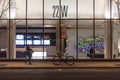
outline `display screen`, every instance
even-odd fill
[[[33,40],[33,44],[36,45],[41,45],[43,43],[39,40]]]
[[[24,39],[24,35],[20,34],[17,34],[16,37],[16,39]]]
[[[28,35],[27,38],[28,40],[32,40],[32,35]]]
[[[32,40],[27,40],[27,43],[25,39],[25,45],[26,43],[32,45]]]
[[[41,39],[39,35],[34,35],[34,39],[36,40],[40,40]]]
[[[24,45],[24,40],[16,40],[16,45]]]
[[[46,45],[50,45],[50,40],[44,40],[44,43],[42,39],[42,44]]]
[[[55,40],[56,37],[55,33],[44,33],[46,34],[40,33],[32,33],[28,34],[30,33],[26,34],[21,33],[17,34],[16,35],[16,45],[19,45],[17,46],[22,45],[23,46],[27,44],[25,43],[35,46],[42,45],[40,46],[45,45],[54,45],[57,43],[55,42],[56,38]],[[26,41],[27,38],[27,43]]]
[[[50,45],[50,40],[44,40],[44,45]]]

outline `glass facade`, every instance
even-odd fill
[[[52,59],[54,55],[58,53],[62,54],[67,53],[72,56],[77,60],[82,59],[119,59],[120,55],[120,44],[119,38],[120,36],[119,32],[120,33],[119,6],[119,1],[115,0],[34,0],[22,0],[24,1],[18,0],[4,0],[0,2],[0,42],[1,40],[0,47],[0,58],[3,59],[25,59],[25,54],[26,44],[30,44],[34,51],[32,55],[33,60],[34,59]],[[92,46],[93,48],[93,54],[90,54],[90,50]]]

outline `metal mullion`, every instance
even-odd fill
[[[27,5],[28,1],[26,0],[26,45],[27,47],[27,42],[28,30],[28,22],[27,17],[28,19],[27,12],[27,8],[28,10]]]
[[[44,33],[45,35],[44,26],[44,0],[43,1],[43,30],[42,28],[43,32],[43,61],[44,59],[44,45],[45,47],[44,42]]]
[[[78,61],[78,0],[76,0],[76,37],[77,35],[76,39],[77,43],[76,41],[77,46],[76,53],[77,55],[76,56]]]
[[[113,32],[112,21],[112,0],[110,0],[110,48],[109,46],[110,50],[110,59],[112,59],[112,50],[113,48],[112,49],[113,45],[112,47],[113,41],[113,34],[112,36]]]
[[[62,52],[61,47],[62,44],[61,43],[62,42],[61,39],[61,0],[59,0],[59,26],[60,32],[59,30],[60,34],[59,33],[60,40],[60,54]]]
[[[10,19],[10,8],[11,0],[9,0],[9,28],[8,26],[9,32],[9,52],[8,50],[9,54],[9,61],[10,59],[10,40],[11,42],[10,37],[10,24],[11,26]]]
[[[95,0],[93,0],[93,32],[94,44],[93,55],[93,59],[95,59]]]

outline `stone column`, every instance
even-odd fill
[[[62,23],[60,27],[59,24],[56,28],[56,46],[57,50],[56,48],[57,53],[62,52],[63,54],[64,50],[64,40],[66,37],[66,28]],[[60,29],[61,29],[61,30],[60,31]],[[60,51],[60,49],[61,49],[61,50]]]
[[[105,26],[105,59],[112,59],[112,34],[111,36],[112,31],[111,26],[112,28],[111,22],[112,21],[108,20]]]
[[[56,53],[59,53],[60,51],[60,26],[58,24],[56,27]]]
[[[61,25],[61,52],[64,53],[65,51],[66,38],[67,38],[66,26],[65,25]]]
[[[7,46],[7,59],[15,59],[16,57],[16,36],[15,38],[16,34],[16,31],[15,24],[14,20],[10,20],[7,28],[8,29],[7,32],[8,43]]]

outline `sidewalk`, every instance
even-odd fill
[[[8,61],[4,62],[0,62],[0,69],[49,69],[64,68],[69,68],[67,69],[74,68],[120,68],[120,62],[115,62],[111,61],[107,62],[109,61],[105,62],[106,61],[102,62],[104,61],[98,61],[100,62],[96,61],[92,62],[94,61],[87,61],[85,62],[86,61],[81,62],[83,61],[79,62],[76,62],[74,65],[70,66],[69,66],[65,64],[57,66],[53,64],[53,63],[49,61],[45,62],[39,61],[41,62],[36,61],[38,62],[33,61],[35,62],[32,62],[32,65],[28,64],[25,64],[24,61],[17,61],[19,62],[15,61],[13,62]]]

